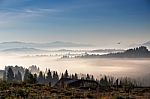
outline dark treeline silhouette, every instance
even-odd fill
[[[22,68],[25,70],[19,69],[23,67],[14,66],[16,67],[10,66],[6,67],[5,66],[5,70],[3,76],[3,80],[8,82],[9,83],[23,82],[31,84],[50,84],[48,85],[53,86],[62,78],[67,78],[77,80],[79,79],[84,80],[90,80],[98,82],[101,87],[104,88],[109,88],[114,86],[117,87],[130,86],[131,89],[131,86],[140,86],[140,83],[136,83],[138,82],[129,78],[123,78],[117,79],[113,77],[107,76],[102,77],[98,79],[95,79],[93,75],[87,74],[85,76],[81,76],[79,78],[79,76],[77,73],[73,74],[69,74],[67,70],[63,73],[60,75],[59,76],[57,71],[52,71],[49,69],[45,71],[47,72],[44,72],[40,71],[38,67],[37,66],[36,68],[38,68],[39,72],[35,73],[33,73],[28,69]],[[17,72],[16,71],[17,69],[15,68],[19,68]],[[21,71],[25,71],[23,72],[21,74]],[[35,65],[34,67],[35,69]]]
[[[3,74],[3,80],[4,80],[10,83],[17,82],[23,82],[30,83],[34,84],[32,83],[45,84],[49,84],[54,85],[59,79],[59,78],[67,78],[78,79],[78,77],[77,73],[69,75],[67,69],[64,74],[63,72],[61,76],[62,77],[59,77],[58,72],[56,71],[52,71],[49,69],[44,72],[42,71],[40,71],[38,67],[34,66],[29,67],[29,69],[28,69],[21,67],[17,66],[13,67],[14,66],[8,66],[7,68],[6,66]],[[19,68],[23,68],[23,70],[21,69]],[[39,71],[36,71],[36,74],[35,71],[36,70],[37,70]],[[33,69],[33,68],[36,69],[34,70]]]
[[[30,71],[29,69],[22,68],[24,69],[22,73],[21,73],[19,68],[18,71],[17,69],[18,67],[19,66],[12,67],[14,66],[7,66],[9,67],[5,67],[5,70],[3,76],[3,80],[4,80],[10,83],[19,82],[24,82],[33,84],[35,83],[44,84],[48,83],[55,84],[59,79],[59,77],[57,71],[50,71],[50,68],[47,73],[45,73],[41,71],[34,73],[36,72],[31,72],[34,70]],[[17,70],[17,72],[15,71]]]
[[[143,46],[139,47],[133,49],[129,49],[123,52],[113,53],[111,53],[103,55],[97,55],[93,54],[91,55],[87,54],[80,56],[76,56],[76,58],[150,58],[150,51],[148,51],[147,47]]]

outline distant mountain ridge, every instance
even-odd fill
[[[59,41],[48,43],[28,43],[22,42],[14,41],[12,42],[6,42],[0,43],[0,49],[2,50],[6,49],[19,48],[44,48],[59,47],[88,47],[93,45],[83,44],[78,43],[66,42]]]
[[[147,47],[143,46],[139,47],[133,49],[129,49],[123,52],[111,53],[103,55],[91,55],[87,54],[82,56],[77,56],[77,58],[150,58],[150,51],[148,51]]]
[[[1,52],[8,53],[34,53],[37,52],[35,53],[40,52],[50,52],[46,50],[44,50],[33,48],[13,48],[11,49],[6,49],[1,51]]]

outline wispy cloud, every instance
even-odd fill
[[[14,9],[10,8],[12,9],[0,9],[0,14],[1,12],[0,16],[4,16],[11,17],[13,16],[8,16],[8,14],[11,15],[16,16],[20,15],[18,16],[23,15],[23,17],[26,16],[30,16],[31,14],[31,16],[35,15],[35,16],[39,15],[42,16],[44,14],[52,14],[60,12],[60,10],[52,9],[37,8],[32,9],[26,8],[28,9],[23,9],[17,10],[19,9]]]
[[[27,8],[25,9],[18,9],[9,8],[5,9],[0,9],[0,29],[1,27],[10,26],[11,24],[15,25],[14,24],[21,21],[22,22],[23,20],[27,20],[32,21],[31,19],[35,19],[43,16],[52,16],[57,13],[61,12],[60,10],[52,9],[37,8],[35,9],[36,8],[32,9]]]
[[[24,12],[27,13],[41,14],[49,14],[53,13],[60,12],[60,10],[52,9],[47,9],[39,8],[37,9],[25,9]]]

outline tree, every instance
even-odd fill
[[[43,83],[46,83],[46,77],[44,73],[43,76]]]
[[[69,77],[67,69],[64,74],[64,78],[68,78]]]
[[[34,75],[30,73],[29,76],[29,78],[27,82],[31,84],[37,83],[36,82],[36,75]]]
[[[62,72],[61,77],[62,78],[64,78],[64,74]]]
[[[18,71],[18,80],[21,81],[22,81],[22,75],[20,71]]]
[[[7,81],[9,82],[13,82],[14,80],[14,75],[13,71],[9,66],[7,73]]]
[[[28,69],[26,69],[25,72],[24,77],[24,81],[27,83],[33,84],[37,82],[36,81],[37,76],[32,74],[31,75],[31,71],[30,73]]]
[[[104,76],[104,77],[100,79],[100,85],[104,87],[108,87],[108,81],[107,76]]]
[[[74,79],[75,79],[75,77],[72,73],[71,78]]]
[[[115,84],[117,88],[118,91],[119,82],[119,79],[117,79],[115,83]]]
[[[37,74],[34,74],[33,77],[33,82],[36,83],[37,83]]]
[[[50,69],[49,69],[47,73],[46,80],[47,83],[50,83],[52,80],[52,75]]]
[[[86,80],[90,80],[90,75],[88,74],[87,73]]]
[[[57,70],[55,76],[57,82],[59,79],[59,77],[57,72]]]
[[[94,76],[92,74],[91,80],[95,81]]]
[[[28,69],[25,69],[24,80],[25,82],[29,80],[29,77],[30,73]]]
[[[22,76],[19,70],[16,75],[15,73],[15,80],[18,81],[22,81]]]
[[[38,77],[38,83],[43,84],[45,81],[44,76],[41,70]]]
[[[78,76],[76,72],[75,75],[75,79],[78,79]]]
[[[58,73],[55,71],[53,73],[53,83],[56,83],[59,79]]]

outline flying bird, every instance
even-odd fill
[[[117,44],[121,44],[119,41]]]

